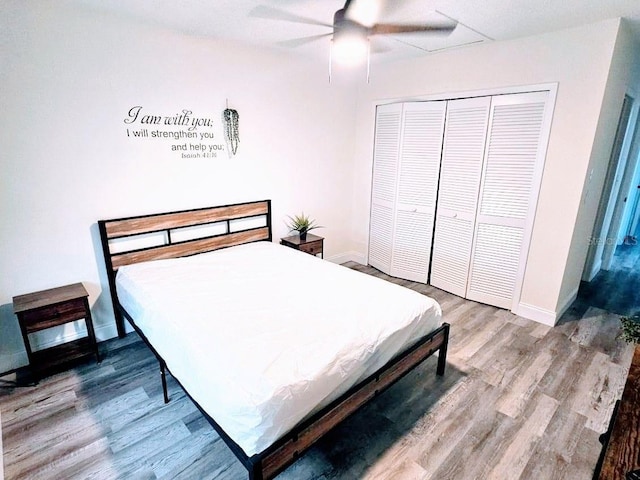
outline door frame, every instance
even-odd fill
[[[636,190],[636,194],[634,204],[634,210],[631,215],[627,236],[633,237],[637,231],[640,223],[640,159],[637,168],[637,179],[635,183],[637,182]]]
[[[619,167],[621,176],[620,185],[615,199],[615,203],[602,257],[602,270],[610,270],[617,246],[623,242],[625,236],[623,221],[628,206],[627,202],[629,194],[638,164],[640,156],[640,105],[636,105],[636,114],[635,121],[630,123],[630,128],[626,131],[629,136],[629,147],[624,158],[621,158]]]
[[[631,134],[629,133],[637,115],[637,106],[634,97],[627,92],[624,97],[619,117],[604,184],[593,230],[582,276],[582,280],[590,282],[601,269],[604,249],[611,220],[615,206],[620,184],[617,180],[621,179],[620,167],[622,161],[629,152]],[[625,104],[629,109],[625,126],[621,123],[626,115]]]

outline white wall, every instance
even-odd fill
[[[636,98],[638,103],[640,103],[640,45],[637,38],[633,45],[633,50],[629,54],[623,51],[622,62],[628,62],[633,70],[628,82],[628,89]],[[631,159],[631,161],[636,161],[635,173],[632,181],[629,187],[627,204],[625,210],[625,216],[622,220],[621,225],[621,235],[625,235],[624,227],[633,226],[630,222],[634,220],[631,216],[637,213],[636,218],[640,215],[640,207],[635,211],[633,210],[635,197],[640,197],[640,191],[637,187],[640,183],[640,158]],[[635,232],[630,233],[635,234]]]
[[[558,92],[552,128],[523,287],[521,301],[545,315],[555,315],[559,307],[571,297],[572,291],[566,292],[564,287],[573,287],[572,280],[563,281],[573,237],[575,223],[583,196],[583,191],[619,25],[617,19],[578,28],[505,42],[498,42],[441,53],[416,60],[399,62],[372,69],[372,82],[369,88],[361,90],[358,99],[356,149],[356,173],[354,187],[354,206],[353,249],[364,255],[367,249],[374,115],[374,105],[388,99],[408,99],[451,92],[462,94],[486,89],[558,82]],[[575,263],[570,268],[580,270],[585,262],[579,251],[569,260]],[[585,196],[598,195],[594,188]]]
[[[61,4],[29,0],[4,2],[0,8],[0,110],[3,114],[0,132],[0,219],[0,372],[25,364],[26,360],[11,302],[14,295],[82,280],[88,289],[99,338],[116,335],[96,227],[98,219],[269,198],[273,199],[275,238],[285,234],[284,215],[304,210],[325,226],[327,257],[366,259],[373,136],[374,105],[380,100],[558,82],[558,97],[521,301],[552,314],[572,292],[587,254],[574,227],[580,212],[579,231],[587,231],[591,209],[581,210],[581,202],[597,197],[599,179],[585,189],[590,162],[605,153],[608,131],[599,121],[600,112],[614,109],[616,88],[605,91],[619,26],[616,20],[545,35],[466,48],[372,68],[372,84],[364,85],[358,76],[352,84],[326,83],[326,64],[186,35],[140,22]],[[220,115],[227,99],[240,112],[240,150],[235,158],[181,159],[164,144],[127,139],[123,120],[129,108],[136,105],[165,116],[186,108],[213,118]],[[43,345],[77,333],[73,325],[37,339]]]
[[[127,18],[106,15],[61,3],[30,0],[3,3],[0,9],[0,110],[2,114],[0,133],[0,219],[0,372],[27,363],[11,302],[14,295],[81,281],[88,288],[99,339],[116,335],[96,227],[99,219],[271,198],[273,202],[274,237],[285,236],[284,216],[304,210],[325,226],[326,257],[338,256],[349,250],[350,190],[353,183],[351,163],[355,100],[348,84],[327,84],[326,65],[203,38],[192,37]],[[127,137],[124,121],[128,109],[138,104],[158,115],[170,115],[185,109],[220,120],[227,99],[240,115],[240,146],[237,156],[229,159],[225,153],[214,159],[183,159],[171,152],[167,142],[135,140]],[[70,325],[36,339],[42,346],[76,333],[76,326]],[[213,130],[220,136],[220,125]]]
[[[575,228],[561,289],[560,298],[565,298],[578,288],[584,269],[589,270],[591,266],[587,259],[596,217],[600,203],[609,199],[602,199],[602,193],[625,93],[636,90],[640,84],[640,46],[635,42],[631,31],[625,22],[622,22],[617,35],[605,91],[603,96],[599,120],[587,169],[588,173],[578,215],[575,224]],[[605,237],[599,240],[603,244],[609,240]]]

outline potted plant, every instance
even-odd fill
[[[315,220],[311,219],[303,213],[299,215],[288,216],[289,220],[286,224],[290,232],[297,231],[301,240],[306,240],[306,236],[308,232],[314,229],[321,228],[323,227],[316,225]]]
[[[621,317],[622,328],[621,337],[624,340],[629,343],[634,343],[640,346],[640,315],[635,315],[631,316],[625,316]]]

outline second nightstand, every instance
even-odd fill
[[[303,241],[298,235],[281,238],[280,244],[311,254],[315,256],[319,254],[323,259],[323,244],[324,238],[322,237],[311,234],[307,234],[305,239]]]
[[[77,359],[95,354],[97,362],[99,359],[99,353],[95,336],[88,300],[88,294],[84,287],[81,283],[71,285],[14,297],[13,302],[14,311],[18,318],[32,372],[38,379],[45,370],[53,370],[62,365]],[[88,336],[41,350],[32,351],[28,334],[82,319],[85,320]]]

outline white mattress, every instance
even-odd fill
[[[167,364],[171,372],[195,400],[249,456],[262,451],[302,420],[374,372],[421,337],[439,326],[441,311],[436,301],[411,290],[270,242],[259,242],[180,259],[155,261],[120,267],[116,281],[119,301]]]

